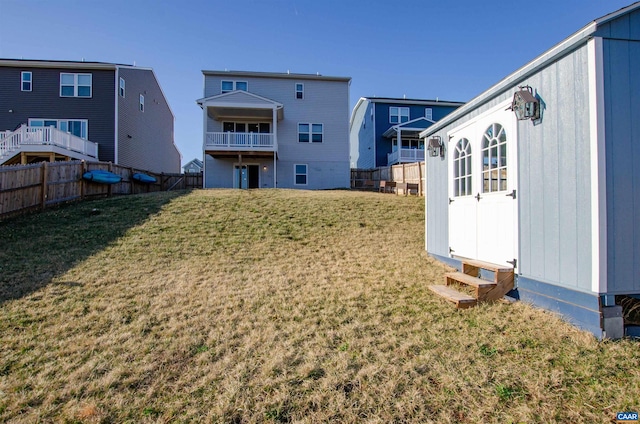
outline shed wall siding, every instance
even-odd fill
[[[535,87],[544,105],[542,122],[534,126],[530,121],[521,121],[518,125],[519,134],[520,236],[520,273],[533,279],[585,292],[591,292],[591,215],[589,117],[588,97],[587,48],[584,46],[550,65],[522,83]]]
[[[631,40],[640,41],[640,10],[636,10],[636,11],[623,15],[609,22],[603,24],[599,26],[595,34],[597,36],[610,39],[625,40]]]
[[[180,173],[180,155],[174,143],[174,118],[152,71],[148,70],[121,68],[119,74],[125,81],[126,90],[124,99],[118,94],[118,161],[120,165],[157,172]],[[144,113],[139,108],[139,97],[142,93],[145,98]]]
[[[640,118],[638,114],[640,107],[640,73],[640,43],[636,41],[605,39],[603,45],[605,108],[605,131],[607,210],[607,229],[608,293],[616,293],[625,294],[640,293],[640,204]],[[611,28],[611,33],[619,35],[620,31],[634,30],[637,38],[640,25],[640,15],[634,13],[635,25],[630,27],[624,20]]]

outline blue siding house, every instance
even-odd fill
[[[351,114],[350,127],[350,162],[351,168],[368,169],[401,163],[424,161],[424,146],[418,136],[419,133],[463,104],[459,102],[392,98],[362,97],[358,101]]]
[[[442,154],[426,159],[426,249],[429,255],[461,269],[465,279],[492,264],[497,268],[508,267],[512,272],[513,296],[560,314],[569,321],[601,338],[616,338],[639,333],[623,307],[640,294],[640,108],[640,6],[639,2],[597,19],[511,74],[420,134],[428,145],[440,144]],[[446,297],[451,292],[447,282],[431,289]]]

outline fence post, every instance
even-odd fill
[[[109,184],[108,187],[108,196],[111,197],[112,195],[112,190],[113,184]],[[113,166],[112,162],[109,162],[108,168],[109,172],[112,172],[113,170]]]
[[[44,161],[42,167],[42,181],[41,204],[41,208],[44,210],[46,206],[46,202],[48,193],[48,186],[47,188],[48,180],[47,176],[48,172],[48,162]]]
[[[134,186],[133,181],[134,183],[132,176],[133,178],[134,171],[133,167],[129,167],[129,193],[127,194],[137,194],[135,193],[134,192]],[[148,190],[147,191],[148,193]]]
[[[87,172],[87,166],[86,161],[82,160],[81,164],[81,168],[80,189],[80,196],[81,200],[84,199],[85,195],[85,184],[84,178],[81,177]]]

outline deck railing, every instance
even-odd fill
[[[421,149],[409,149],[403,148],[388,154],[388,164],[390,165],[398,163],[406,163],[424,161],[425,157],[425,150]]]
[[[26,125],[22,125],[19,129],[10,133],[5,132],[0,139],[0,157],[21,149],[23,145],[52,145],[83,154],[97,159],[98,153],[98,144],[81,138],[74,135],[57,129],[53,127],[30,127]]]
[[[206,132],[205,147],[229,149],[254,149],[273,150],[275,146],[275,136],[271,133],[247,133],[225,132]]]

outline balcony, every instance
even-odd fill
[[[247,152],[257,156],[262,153],[266,153],[270,156],[272,153],[277,151],[277,147],[274,134],[272,133],[250,133],[228,132],[207,132],[205,138],[205,151],[213,156],[220,155],[227,153],[240,153]]]
[[[410,163],[424,161],[425,159],[425,149],[411,149],[403,148],[395,151],[387,155],[387,162],[388,166],[400,163]]]
[[[50,158],[62,157],[70,159],[91,160],[96,160],[98,156],[98,144],[81,138],[69,133],[61,131],[53,127],[32,127],[23,125],[15,131],[11,132],[8,131],[0,133],[0,164],[7,164],[15,162],[15,157],[20,154],[23,154],[36,157],[52,157]]]

